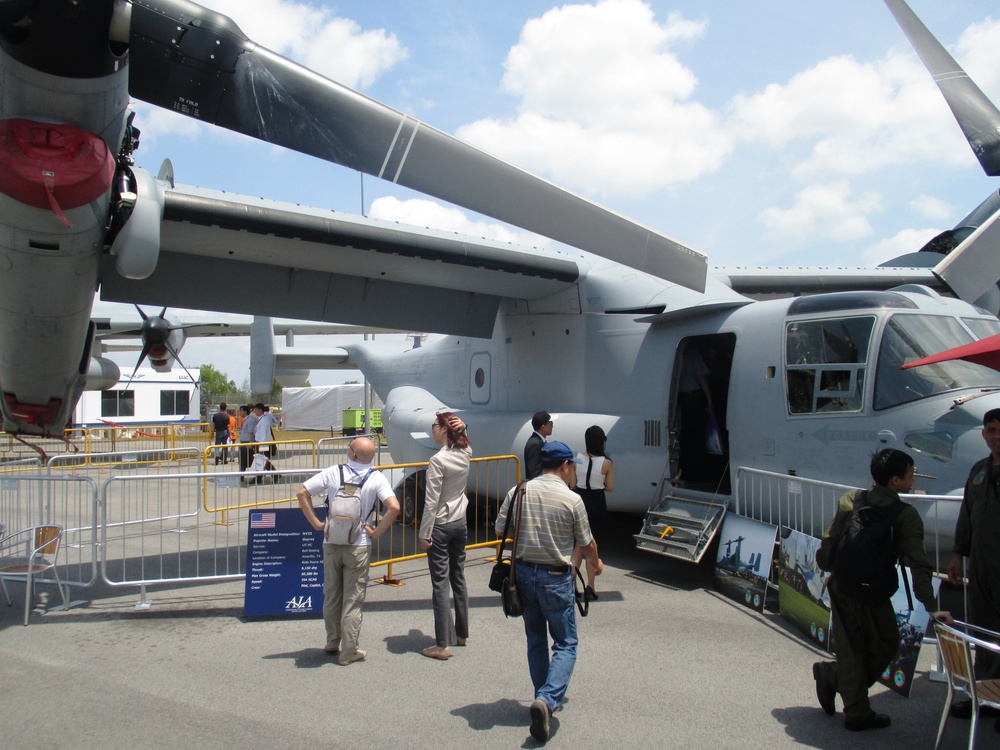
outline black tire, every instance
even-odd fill
[[[401,523],[408,526],[418,523],[422,515],[425,499],[425,471],[419,471],[410,475],[403,481],[400,491],[400,506],[401,510],[400,517]]]

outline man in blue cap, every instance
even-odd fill
[[[530,733],[538,742],[548,741],[551,713],[562,705],[576,659],[577,637],[573,572],[571,561],[574,549],[578,546],[598,576],[603,568],[590,528],[585,508],[579,495],[569,489],[570,478],[575,475],[574,463],[582,463],[563,442],[553,441],[543,445],[541,451],[542,474],[526,483],[516,550],[516,581],[522,604],[529,670],[536,696],[530,706]],[[509,492],[500,509],[495,524],[497,534],[502,535],[512,499],[516,493],[515,487]],[[552,653],[549,657],[548,635],[552,637]]]

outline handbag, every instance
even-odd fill
[[[706,427],[706,436],[705,449],[708,454],[719,456],[723,455],[722,435],[716,418],[714,414],[709,412]]]
[[[490,589],[501,594],[502,609],[506,617],[519,617],[524,613],[516,583],[516,560],[517,540],[524,494],[524,482],[518,485],[511,502],[516,504],[513,514],[509,508],[502,539],[497,554],[497,560],[492,570],[489,585]],[[511,556],[507,559],[503,559],[503,553],[511,523],[514,516],[514,529],[511,548]]]
[[[250,468],[251,471],[258,472],[262,472],[267,468],[268,460],[267,456],[261,453],[256,453],[253,458]]]

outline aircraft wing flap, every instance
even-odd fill
[[[206,190],[165,189],[161,246],[165,251],[312,271],[326,272],[335,269],[340,274],[382,281],[391,281],[516,298],[534,298],[552,295],[576,282],[582,273],[576,261],[503,243],[389,222]]]
[[[328,271],[306,270],[247,261],[239,263],[218,257],[162,252],[155,271],[143,280],[128,279],[117,273],[112,258],[105,263],[100,296],[105,301],[197,308],[209,305],[217,311],[389,328],[481,337],[490,337],[502,297],[422,284],[365,278]]]

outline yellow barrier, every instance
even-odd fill
[[[206,512],[222,514],[217,524],[228,525],[226,514],[230,511],[273,505],[285,502],[297,502],[296,498],[272,498],[243,502],[239,499],[234,503],[228,501],[228,493],[223,495],[223,503],[210,504],[210,490],[214,484],[216,490],[237,490],[246,489],[238,477],[238,452],[240,448],[251,448],[251,457],[259,446],[276,446],[277,450],[272,452],[275,456],[275,468],[279,468],[283,471],[314,471],[317,467],[317,451],[315,442],[307,439],[279,440],[257,443],[232,443],[224,445],[214,444],[207,446],[202,453],[203,474],[209,475],[210,461],[214,460],[215,450],[227,449],[234,460],[232,464],[222,464],[222,470],[215,472],[211,477],[206,476],[203,482],[203,506]],[[288,477],[287,473],[271,476],[269,471],[261,474],[254,474],[251,478],[260,478]]]
[[[467,490],[469,501],[468,515],[472,518],[472,538],[466,545],[466,550],[498,546],[499,542],[492,528],[500,503],[508,491],[521,480],[520,459],[513,455],[471,458],[469,482]],[[402,585],[401,581],[393,577],[393,565],[426,557],[426,552],[419,549],[418,531],[424,496],[423,472],[409,473],[397,492],[401,510],[399,518],[404,528],[397,547],[395,534],[388,535],[388,541],[378,540],[374,543],[371,567],[386,566],[386,574],[374,582],[389,585]],[[427,462],[379,466],[379,470],[410,469],[426,469]]]

